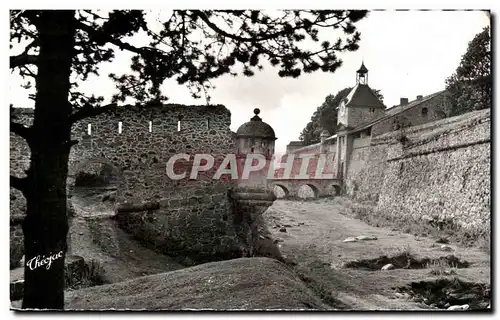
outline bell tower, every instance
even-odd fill
[[[360,84],[367,85],[368,83],[368,70],[365,66],[363,61],[361,66],[358,71],[357,69],[356,76],[356,84]]]

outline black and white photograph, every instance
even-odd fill
[[[470,10],[418,9],[363,9],[354,8],[294,9],[242,9],[184,9],[178,8],[109,9],[71,9],[67,8],[9,9],[9,71],[6,84],[10,135],[4,134],[10,177],[5,176],[5,210],[9,210],[9,305],[4,311],[14,315],[46,311],[115,312],[138,311],[225,311],[370,312],[493,313],[492,274],[492,189],[493,35],[495,12],[487,8]]]

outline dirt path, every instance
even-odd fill
[[[280,249],[283,255],[297,262],[296,271],[303,276],[303,280],[315,286],[324,299],[337,307],[360,310],[375,309],[425,309],[430,307],[425,304],[407,300],[404,294],[397,293],[395,288],[405,286],[415,281],[430,280],[449,277],[457,277],[461,280],[469,282],[490,284],[490,256],[478,249],[464,248],[449,243],[450,251],[444,251],[434,239],[418,237],[390,229],[373,227],[361,221],[342,214],[346,207],[346,199],[337,198],[333,200],[299,201],[289,201],[279,200],[265,212],[264,216],[273,235],[279,242]],[[452,269],[434,262],[421,269],[369,270],[357,268],[347,269],[343,264],[364,259],[375,259],[381,256],[394,256],[402,253],[407,253],[416,258],[438,258],[453,255],[462,260],[466,260],[470,265],[466,268],[453,269],[454,274],[449,276],[441,272]],[[378,239],[353,242],[343,242],[347,237],[373,236]]]

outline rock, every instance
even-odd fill
[[[300,226],[306,224],[303,222],[299,222],[298,225]]]
[[[450,303],[446,303],[445,305],[444,303],[444,308],[448,308],[450,305]]]
[[[444,251],[453,251],[453,248],[448,245],[444,244],[442,245],[441,245],[440,249]]]
[[[289,228],[293,226],[289,224],[284,224],[283,226]]]
[[[423,220],[429,223],[433,222],[434,220],[433,218],[427,215],[423,215],[422,217],[422,221]]]
[[[297,265],[297,262],[294,260],[290,258],[286,257],[285,258],[284,256],[283,261],[286,265],[295,266]]]
[[[286,233],[287,231],[285,227],[282,227],[278,230],[281,232],[282,232]]]
[[[22,299],[24,294],[24,280],[16,280],[18,281],[11,282],[10,285],[10,300],[13,301]]]
[[[436,242],[436,243],[443,244],[448,244],[449,242],[449,240],[447,238],[441,237],[437,239]]]
[[[395,293],[395,295],[397,298],[404,299],[409,299],[410,297],[411,296],[407,293],[406,292],[400,293],[396,292],[398,293]]]
[[[275,239],[274,242],[275,243],[283,242],[285,240],[279,239]]]
[[[388,264],[384,265],[381,269],[382,271],[391,270],[395,268],[396,267],[392,264]]]
[[[465,305],[454,305],[447,308],[447,310],[462,311],[469,309],[469,305],[467,304],[463,304]]]
[[[25,259],[25,257],[24,254],[20,260],[20,265],[24,267]]]
[[[114,202],[116,199],[116,192],[114,192],[110,194],[108,198],[108,201]]]
[[[355,238],[353,237],[349,237],[345,239],[344,238],[343,242],[356,242],[359,241]]]
[[[370,240],[375,240],[379,239],[375,236],[367,236],[361,235],[363,236],[359,236],[355,238],[355,239],[363,241]]]

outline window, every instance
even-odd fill
[[[207,129],[210,129],[210,119],[206,119],[206,125]]]
[[[87,132],[89,136],[90,134],[91,136],[91,124],[88,124]]]
[[[370,108],[370,112],[373,112],[371,113],[375,112],[375,109],[374,108]]]
[[[120,133],[121,135],[122,131],[122,123],[121,120],[118,124],[118,133]]]
[[[426,108],[422,108],[421,111],[423,117],[426,117],[428,113],[428,109]]]
[[[254,148],[252,146],[251,151],[252,154],[254,152]]]
[[[149,132],[152,132],[152,121],[149,121]]]
[[[177,127],[177,131],[181,131],[181,122],[182,121],[178,120]]]

